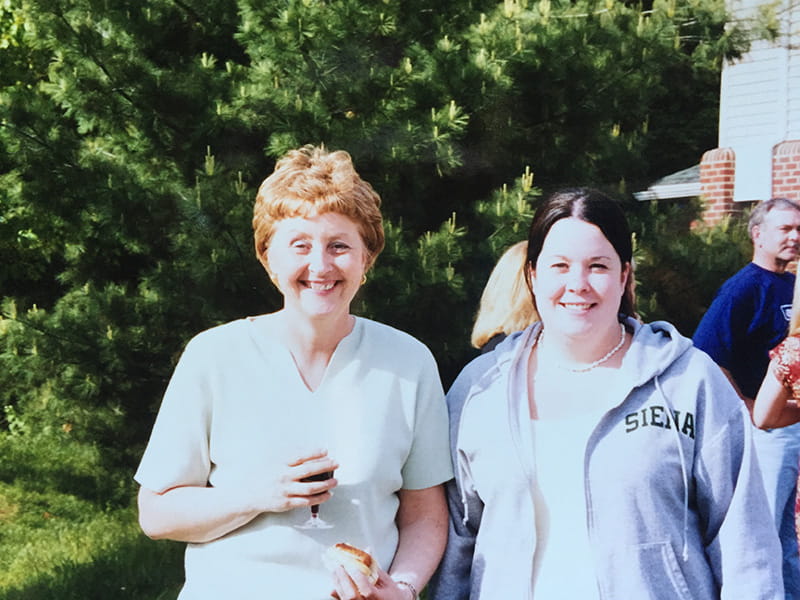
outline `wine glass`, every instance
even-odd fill
[[[310,506],[311,516],[302,524],[296,526],[301,529],[328,529],[333,527],[333,525],[319,517],[320,504]],[[335,471],[327,471],[304,478],[299,481],[304,482],[311,482],[324,481],[332,478]]]

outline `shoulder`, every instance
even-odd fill
[[[703,388],[712,388],[736,398],[738,404],[740,401],[724,372],[706,351],[693,345],[691,340],[682,335],[671,323],[660,321],[636,325],[636,330],[632,344],[629,350],[630,359],[626,356],[630,368],[640,375],[637,380],[641,382],[649,378],[657,378],[661,384],[686,390],[692,385],[698,390],[700,398],[704,395]],[[691,394],[674,394],[688,399]]]
[[[433,354],[426,344],[410,334],[386,324],[364,318],[358,317],[358,324],[362,331],[358,351],[372,364],[390,364],[393,371],[400,373],[415,373],[431,371],[435,371],[438,377],[438,364]]]
[[[761,301],[765,287],[764,276],[764,270],[750,263],[722,284],[699,323],[696,335],[717,337],[718,332],[714,330],[720,327],[728,328],[725,324],[731,320],[747,319],[749,314],[753,312]]]
[[[465,390],[471,388],[478,382],[483,379],[494,370],[496,370],[498,357],[492,352],[487,352],[476,357],[469,362],[460,372],[454,381],[447,395],[458,395]]]
[[[719,292],[719,296],[735,296],[757,290],[769,273],[753,264],[749,263],[724,282],[720,288]]]
[[[745,409],[744,404],[728,378],[714,360],[703,350],[692,347],[686,350],[663,375],[661,380],[664,391],[677,405],[687,401],[685,409],[690,410],[693,405],[700,432],[705,432],[704,438],[713,437],[715,431],[722,431],[735,423],[740,425],[744,421]]]
[[[795,275],[788,271],[781,273],[774,272],[763,268],[753,263],[749,263],[725,282],[720,289],[720,293],[746,292],[757,293],[761,291],[766,287],[777,286],[781,287],[786,286],[793,286],[795,279]]]
[[[447,394],[447,399],[450,410],[459,412],[468,397],[485,391],[494,389],[500,381],[506,381],[511,368],[511,363],[531,340],[532,330],[538,326],[533,325],[521,332],[516,332],[508,336],[492,351],[479,355],[465,366],[454,381]]]
[[[220,347],[227,347],[239,343],[246,338],[247,330],[247,323],[246,319],[239,319],[212,327],[198,333],[191,338],[187,344],[184,353],[192,355],[198,354],[211,353],[218,356],[220,355]]]
[[[383,346],[388,345],[387,350],[396,353],[400,351],[409,351],[430,354],[428,347],[420,340],[408,333],[389,325],[369,319],[361,317],[357,317],[357,319],[363,329],[364,341],[369,343]]]

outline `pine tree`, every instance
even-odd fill
[[[96,476],[81,493],[101,498],[125,496],[125,470],[137,460],[174,362],[190,335],[217,323],[278,308],[281,301],[253,256],[250,223],[254,191],[286,149],[309,143],[350,151],[359,172],[381,192],[388,242],[356,307],[360,313],[412,332],[432,347],[447,384],[470,356],[469,332],[480,291],[495,260],[505,247],[523,237],[539,193],[565,183],[597,185],[623,194],[625,183],[652,177],[696,159],[715,137],[714,121],[680,123],[675,114],[703,114],[715,106],[720,61],[741,49],[740,29],[726,29],[723,1],[638,3],[540,0],[405,2],[283,0],[279,2],[221,1],[7,0],[0,4],[0,245],[0,400],[5,412],[0,452],[44,443],[99,450],[92,460],[100,473],[121,473],[120,478]],[[21,454],[14,464],[1,460],[0,480],[39,468]]]

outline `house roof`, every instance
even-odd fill
[[[699,196],[701,192],[700,177],[700,165],[698,164],[685,169],[681,170],[663,177],[655,181],[645,190],[633,193],[636,200],[644,201],[662,199],[690,198]]]

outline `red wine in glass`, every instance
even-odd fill
[[[310,506],[311,515],[307,521],[297,527],[304,529],[325,529],[333,527],[333,526],[319,517],[319,512],[320,504]],[[332,478],[334,473],[333,471],[327,471],[304,478],[299,481],[304,482],[316,482],[325,481]]]

